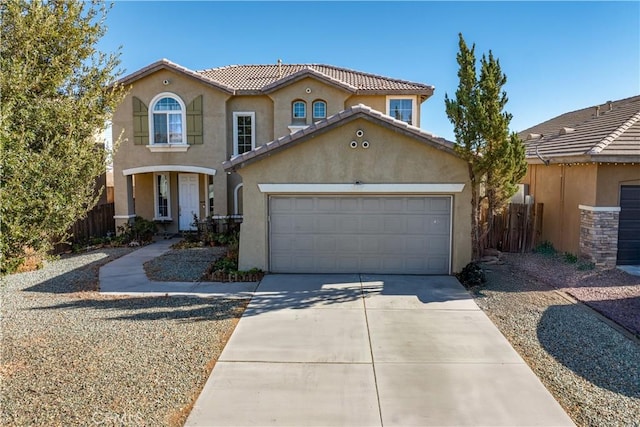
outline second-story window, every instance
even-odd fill
[[[242,154],[255,148],[255,112],[233,112],[233,123],[234,155]]]
[[[172,94],[165,93],[159,95],[152,101],[151,105],[152,113],[150,117],[151,139],[150,144],[182,144],[186,143],[185,128],[185,107],[181,100],[176,96]]]
[[[394,118],[405,122],[411,125],[414,124],[414,98],[388,98],[388,115]]]
[[[306,103],[303,101],[294,101],[292,105],[292,124],[306,124]]]
[[[325,119],[326,117],[326,102],[319,100],[313,102],[313,118],[314,122],[320,120]]]

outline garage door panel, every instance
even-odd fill
[[[315,225],[314,223],[313,231],[319,233],[323,233],[334,234],[338,226],[338,219],[336,216],[329,214],[319,215],[314,217]]]
[[[432,198],[428,200],[429,205],[428,210],[434,213],[439,213],[448,214],[450,211],[450,204],[449,200],[442,198]]]
[[[433,216],[429,216],[427,228],[427,233],[430,235],[449,235],[450,227],[449,221],[449,217],[443,216],[435,216],[431,215]]]
[[[272,196],[270,200],[270,268],[272,272],[339,273],[363,272],[368,273],[448,274],[450,262],[450,197],[411,197],[291,196]]]

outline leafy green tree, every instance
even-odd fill
[[[3,274],[14,270],[23,262],[26,252],[44,254],[53,244],[66,239],[69,227],[95,205],[99,196],[95,188],[95,179],[105,171],[106,151],[97,143],[105,124],[124,95],[123,89],[114,84],[120,72],[118,54],[106,54],[97,50],[96,44],[106,31],[104,22],[108,10],[103,4],[69,0],[7,0],[0,3],[1,22],[0,27],[0,151],[1,155],[0,200],[0,261]]]
[[[517,184],[526,172],[525,150],[522,142],[515,133],[509,133],[509,125],[513,115],[504,111],[508,98],[503,88],[507,80],[506,75],[502,73],[499,62],[490,51],[488,57],[484,54],[480,61],[480,73],[478,77],[476,66],[475,45],[469,48],[464,40],[463,36],[459,33],[459,51],[457,55],[459,83],[454,100],[445,95],[446,112],[454,127],[454,133],[456,138],[455,149],[463,159],[467,161],[472,193],[472,236],[473,259],[478,259],[482,252],[481,243],[483,238],[489,230],[493,215],[504,207],[517,190]],[[481,211],[485,204],[487,208],[487,221],[482,223]]]

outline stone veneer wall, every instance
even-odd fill
[[[606,208],[598,207],[594,207],[579,205],[581,218],[580,233],[580,255],[586,258],[598,266],[613,268],[616,266],[617,256],[619,213],[620,207],[614,207]]]

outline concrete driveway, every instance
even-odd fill
[[[187,421],[186,426],[474,426],[564,426],[574,424],[529,368],[455,278],[446,276],[316,275],[268,275],[261,283],[211,374]]]

